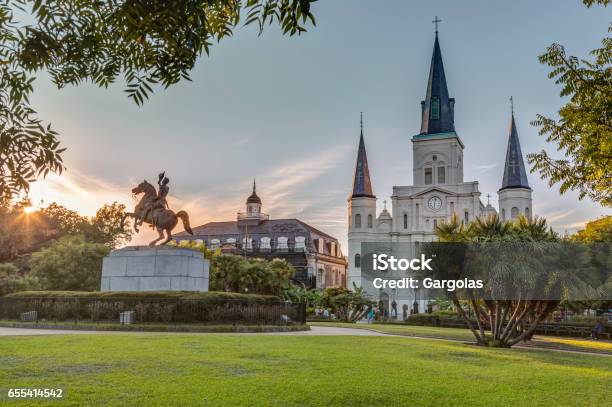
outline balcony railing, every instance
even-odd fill
[[[258,220],[262,220],[266,221],[270,219],[270,215],[263,213],[254,213],[242,212],[238,212],[237,214],[237,218],[239,221],[242,220],[252,220],[250,219]]]

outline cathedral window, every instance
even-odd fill
[[[467,225],[469,222],[469,213],[470,212],[466,211],[464,213],[464,223]]]
[[[435,218],[433,221],[433,230],[436,230],[437,226],[438,226],[437,221]]]
[[[373,218],[371,214],[369,214],[367,218],[367,227],[371,229],[372,227],[373,229]]]
[[[417,229],[420,227],[420,222],[419,215],[420,217],[419,208],[420,208],[418,203],[416,204],[415,205],[415,225]]]
[[[408,216],[409,215],[405,214],[403,216],[403,223],[404,229],[407,229],[408,227]]]
[[[512,207],[511,210],[511,219],[515,219],[518,218],[519,214],[519,209],[516,207]]]
[[[450,207],[451,217],[454,214],[455,210],[454,206],[454,202],[450,202]]]
[[[438,184],[444,184],[445,182],[445,167],[443,166],[439,166],[437,170]]]
[[[361,262],[360,254],[358,253],[356,253],[354,258],[355,266],[356,268],[360,268]]]
[[[354,227],[357,228],[361,228],[361,216],[360,214],[356,214],[355,217]]]
[[[431,185],[433,181],[432,180],[432,168],[425,168],[424,172],[425,178],[425,184],[427,185]]]
[[[505,209],[502,209],[502,221],[505,221],[506,220]]]
[[[440,116],[440,104],[439,99],[436,95],[431,98],[430,107],[430,119],[434,120],[438,120]]]
[[[530,218],[530,210],[527,206],[525,209],[525,216],[528,218]]]

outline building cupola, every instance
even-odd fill
[[[269,216],[261,212],[262,206],[262,202],[260,198],[256,192],[256,184],[254,179],[253,184],[253,189],[251,195],[247,198],[246,203],[246,212],[238,212],[238,219],[239,225],[245,222],[251,224],[258,224],[264,221],[269,220]]]

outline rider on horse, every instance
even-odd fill
[[[158,184],[159,188],[158,191],[157,198],[153,200],[146,203],[143,209],[142,216],[139,220],[139,225],[141,225],[152,213],[154,209],[159,208],[166,209],[170,209],[167,200],[167,196],[169,192],[169,179],[165,175],[165,171],[158,175]],[[155,229],[156,221],[152,216],[151,221],[151,228]]]

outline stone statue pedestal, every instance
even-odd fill
[[[112,251],[103,261],[101,285],[101,291],[208,291],[209,281],[209,261],[205,259],[202,253],[194,250],[165,246],[152,247],[144,246],[129,246],[121,249]]]

